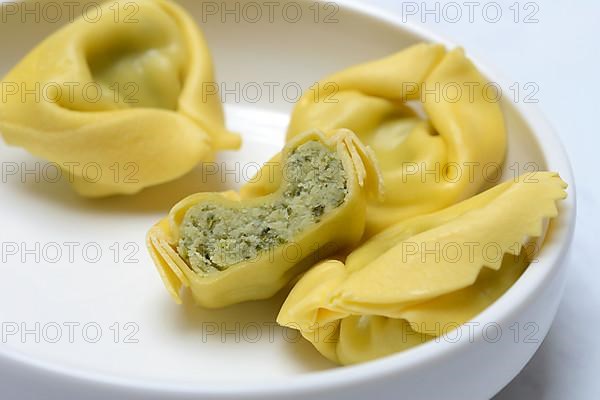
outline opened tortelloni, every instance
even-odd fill
[[[380,176],[369,150],[362,145],[353,133],[347,130],[337,130],[326,135],[318,132],[308,132],[295,138],[286,145],[281,155],[282,165],[273,169],[273,175],[265,178],[278,186],[272,193],[243,200],[234,192],[216,193],[198,193],[183,200],[173,207],[168,216],[149,231],[147,241],[150,252],[168,289],[177,302],[181,302],[180,293],[182,286],[189,287],[197,304],[208,307],[220,307],[239,302],[271,297],[296,275],[320,259],[356,244],[363,234],[365,226],[367,194],[377,195],[380,189]]]
[[[172,180],[188,172],[200,161],[211,160],[216,150],[238,148],[240,137],[225,130],[221,101],[207,85],[214,81],[211,56],[202,34],[192,19],[182,8],[166,0],[136,0],[135,5],[126,0],[103,2],[98,12],[99,19],[80,18],[50,36],[29,53],[2,81],[3,100],[0,104],[0,131],[7,143],[23,147],[35,155],[59,164],[67,173],[77,192],[85,196],[98,196],[135,193],[145,187]]]
[[[553,172],[540,172],[521,176],[517,181],[505,182],[476,196],[438,212],[412,218],[392,226],[358,247],[343,262],[336,260],[324,261],[307,272],[295,286],[285,302],[278,317],[278,323],[296,329],[325,356],[337,363],[348,364],[366,361],[400,351],[453,331],[474,317],[495,301],[516,282],[532,258],[536,257],[546,231],[547,221],[558,214],[557,201],[564,198],[566,184]]]
[[[380,165],[386,190],[383,201],[373,199],[369,202],[367,236],[374,234],[395,222],[414,216],[435,211],[470,197],[483,189],[487,181],[495,183],[496,172],[505,157],[506,135],[502,112],[500,108],[498,87],[486,79],[466,57],[461,48],[447,52],[442,45],[420,44],[385,58],[349,68],[325,78],[305,93],[293,110],[287,135],[288,140],[308,129],[324,129],[347,128],[353,130],[363,142],[374,150]],[[421,104],[424,118],[419,116]]]

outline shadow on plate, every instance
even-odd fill
[[[126,213],[153,214],[159,212],[166,212],[176,203],[183,198],[191,194],[203,191],[221,191],[234,188],[240,182],[227,182],[218,174],[209,174],[204,171],[201,164],[194,169],[180,178],[173,181],[143,189],[140,193],[129,195],[117,195],[101,198],[85,198],[78,195],[69,184],[67,176],[57,182],[48,181],[43,179],[26,179],[22,181],[16,179],[9,182],[12,189],[24,192],[25,195],[38,197],[72,210],[95,213]]]
[[[178,306],[173,303],[165,304],[165,315],[170,315],[169,320],[164,322],[172,324],[172,329],[183,335],[190,333],[197,336],[198,343],[202,346],[237,346],[241,349],[256,344],[262,350],[265,346],[272,347],[273,351],[280,351],[284,357],[297,363],[303,370],[316,371],[329,369],[336,366],[320,355],[312,345],[302,337],[298,331],[280,326],[275,322],[278,313],[291,288],[287,287],[283,289],[271,299],[256,301],[246,302],[220,309],[207,309],[195,306],[190,295],[186,292],[183,297],[183,305]],[[240,358],[240,362],[251,362]]]

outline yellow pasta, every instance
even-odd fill
[[[468,321],[502,295],[519,277],[533,255],[528,243],[541,243],[548,221],[559,213],[555,203],[566,196],[564,182],[553,172],[540,172],[521,176],[517,181],[509,181],[444,210],[403,221],[378,234],[352,252],[344,262],[333,260],[324,261],[309,271],[293,289],[283,306],[278,317],[279,323],[299,330],[325,357],[342,364],[362,362],[410,347],[445,333]]]
[[[374,234],[394,223],[410,217],[438,210],[470,197],[482,190],[487,181],[495,179],[495,171],[503,162],[506,146],[506,134],[502,113],[497,100],[497,88],[485,79],[466,57],[462,48],[447,52],[441,45],[419,44],[385,58],[348,68],[323,79],[300,99],[293,111],[287,134],[288,140],[308,129],[324,129],[347,128],[353,130],[363,142],[374,150],[381,167],[385,188],[384,200],[373,199],[369,202],[367,236]],[[421,104],[426,118],[422,118],[413,109],[412,104]]]
[[[200,161],[211,161],[216,150],[238,148],[240,143],[239,135],[226,131],[220,99],[206,88],[214,80],[211,56],[202,34],[192,19],[182,8],[166,0],[138,0],[136,14],[127,18],[126,7],[132,4],[124,0],[102,3],[97,21],[80,18],[52,35],[37,46],[2,80],[3,100],[0,104],[0,130],[7,144],[23,147],[35,155],[57,163],[67,171],[76,191],[82,195],[91,197],[135,193],[145,187],[175,179],[189,171]],[[119,7],[121,18],[115,18],[114,7]],[[93,166],[94,174],[86,174],[87,166]],[[124,171],[130,171],[127,177],[122,176]]]
[[[235,192],[217,193],[199,193],[184,199],[172,208],[168,216],[149,231],[147,238],[148,248],[167,288],[177,302],[181,302],[180,294],[182,287],[189,287],[196,302],[204,307],[220,307],[244,301],[267,298],[273,295],[299,273],[320,259],[356,244],[364,234],[367,194],[377,195],[380,187],[379,173],[369,152],[349,130],[338,130],[325,135],[318,132],[308,132],[295,138],[286,145],[279,159],[283,160],[280,174],[267,179],[272,180],[277,187],[272,193],[243,200]]]

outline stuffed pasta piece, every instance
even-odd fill
[[[67,173],[77,192],[85,196],[99,196],[135,193],[145,187],[172,180],[188,172],[200,161],[211,161],[216,150],[238,148],[240,141],[239,136],[225,130],[221,103],[217,95],[207,95],[206,84],[214,81],[211,57],[202,34],[191,18],[182,8],[166,0],[136,0],[136,13],[131,16],[132,4],[126,0],[104,2],[98,11],[98,20],[80,18],[50,36],[29,53],[2,81],[3,101],[0,105],[0,131],[7,143],[23,147],[35,155],[59,164]],[[89,165],[93,165],[94,174],[86,172]]]
[[[373,199],[369,203],[367,235],[372,235],[394,223],[410,217],[439,210],[470,197],[484,189],[486,183],[493,181],[505,155],[506,143],[506,132],[495,86],[485,78],[465,55],[462,49],[446,50],[443,46],[434,44],[419,44],[382,59],[351,67],[325,78],[305,93],[294,108],[287,134],[288,139],[312,128],[324,129],[347,128],[353,130],[363,142],[373,148],[381,168],[386,192],[383,200]]]
[[[272,175],[278,188],[270,194],[242,200],[236,193],[199,193],[184,199],[172,208],[168,216],[149,231],[147,241],[150,252],[168,289],[177,302],[181,302],[180,293],[182,287],[189,287],[196,302],[204,307],[219,307],[244,301],[269,298],[300,272],[320,259],[356,244],[364,233],[367,193],[375,195],[380,190],[379,173],[368,151],[349,130],[338,130],[327,135],[317,132],[308,132],[291,140],[282,151],[282,175]]]
[[[397,224],[375,236],[352,252],[344,261],[330,260],[320,263],[300,279],[286,300],[278,317],[278,324],[297,329],[326,357],[340,364],[350,364],[366,361],[406,349],[453,330],[474,317],[501,296],[520,276],[537,252],[545,234],[548,220],[558,215],[557,201],[564,198],[566,185],[554,172],[541,172],[522,176],[516,181],[506,182],[467,200],[438,212],[416,217]]]

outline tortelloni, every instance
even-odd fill
[[[52,35],[30,52],[2,81],[3,100],[0,106],[0,130],[7,144],[22,146],[35,155],[57,163],[67,171],[76,191],[85,196],[98,196],[135,193],[145,187],[172,180],[191,170],[198,162],[212,159],[216,150],[237,148],[240,144],[239,135],[226,131],[221,102],[208,85],[214,81],[211,56],[202,34],[192,19],[182,8],[166,0],[136,0],[135,4],[124,0],[103,3],[95,19],[81,17]]]
[[[324,129],[347,128],[353,130],[363,142],[374,150],[381,167],[385,188],[385,198],[381,201],[374,199],[369,203],[367,227],[367,237],[394,223],[412,216],[433,212],[470,197],[483,189],[487,181],[494,181],[505,155],[506,135],[503,117],[498,101],[498,87],[487,80],[465,56],[462,48],[447,52],[441,45],[419,44],[391,56],[346,69],[322,80],[314,87],[305,93],[293,110],[287,135],[289,139],[310,128]],[[427,118],[419,117],[419,101]]]
[[[152,228],[147,235],[148,248],[167,288],[177,302],[181,302],[180,294],[182,287],[190,287],[195,302],[206,307],[220,307],[244,301],[271,297],[297,274],[324,257],[355,245],[364,233],[368,193],[376,195],[380,188],[379,172],[369,152],[349,130],[339,130],[326,135],[316,131],[303,134],[290,141],[283,150],[280,158],[284,163],[271,178],[278,188],[272,193],[243,200],[235,192],[215,193],[199,193],[184,199],[174,206],[167,217]]]
[[[300,279],[286,300],[278,317],[278,324],[297,329],[326,357],[340,364],[358,363],[400,351],[453,331],[475,316],[501,296],[519,277],[533,257],[545,234],[548,220],[558,215],[557,201],[564,198],[566,185],[555,173],[540,172],[521,176],[517,181],[505,182],[476,196],[440,211],[420,216],[398,223],[370,239],[351,253],[344,261],[330,260],[320,263]]]

